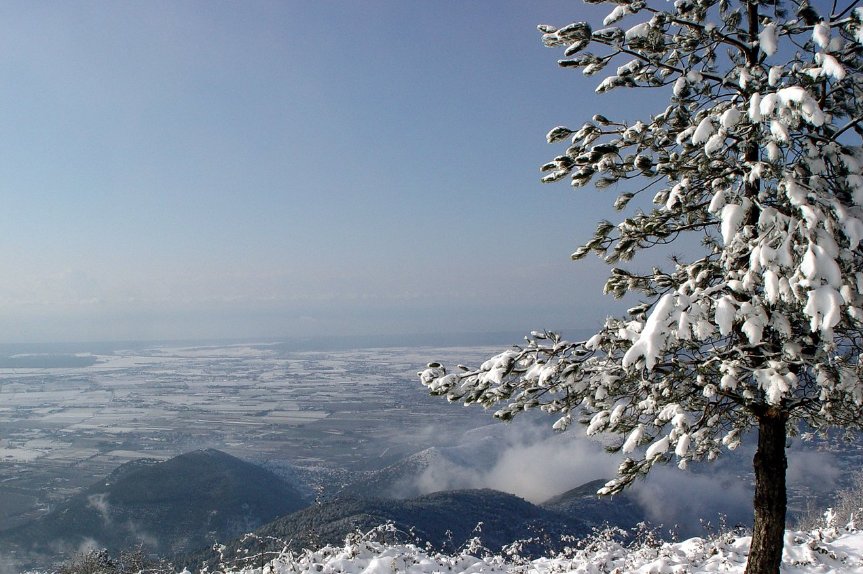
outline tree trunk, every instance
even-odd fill
[[[770,408],[757,415],[759,423],[758,448],[754,458],[755,484],[753,534],[745,574],[779,574],[783,549],[787,503],[786,492],[786,476],[787,460],[785,452],[787,416],[778,409]]]

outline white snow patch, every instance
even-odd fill
[[[759,40],[760,48],[768,57],[773,55],[778,50],[778,36],[776,26],[774,23],[766,24],[758,36]]]
[[[823,49],[829,48],[831,33],[829,23],[819,22],[813,28],[812,37],[816,44]]]
[[[628,436],[622,447],[622,452],[626,454],[634,451],[638,446],[644,434],[644,426],[640,423]]]
[[[815,61],[821,66],[820,75],[831,77],[838,81],[840,81],[845,78],[846,74],[845,68],[838,61],[834,56],[826,53],[817,53],[815,56]]]
[[[623,368],[628,368],[641,358],[645,359],[645,365],[648,370],[654,366],[663,346],[664,341],[669,330],[669,324],[676,321],[674,316],[675,302],[673,293],[666,293],[658,302],[656,307],[647,320],[642,331],[637,339],[624,355],[622,362]]]
[[[722,208],[720,216],[721,222],[721,234],[725,245],[729,245],[739,230],[746,215],[747,210],[745,206],[740,204],[732,204],[728,203]]]
[[[720,118],[720,123],[723,128],[730,129],[737,125],[740,121],[743,115],[739,109],[735,107],[732,107],[724,111]]]
[[[736,312],[737,301],[730,295],[725,295],[716,302],[715,321],[719,328],[721,336],[726,336],[731,333]]]
[[[632,40],[636,38],[640,38],[645,37],[650,33],[651,27],[650,22],[645,22],[634,26],[628,29],[625,33],[625,40],[628,44]]]
[[[691,140],[693,144],[698,145],[707,142],[710,137],[715,133],[715,129],[712,116],[708,116],[701,120],[692,136]]]
[[[841,316],[841,310],[843,303],[843,298],[837,290],[829,286],[825,285],[809,291],[807,304],[804,308],[804,313],[810,317],[810,327],[812,332],[820,330],[826,339],[831,339],[833,335],[832,329],[839,323]]]
[[[668,451],[669,447],[669,441],[668,437],[663,437],[663,438],[653,443],[647,450],[645,454],[645,459],[650,460],[654,458],[658,457],[664,454]]]

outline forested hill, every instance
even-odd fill
[[[384,523],[391,523],[394,528],[391,539],[422,544],[430,543],[435,549],[454,551],[464,546],[469,539],[479,536],[484,546],[495,552],[514,540],[538,538],[549,541],[560,541],[560,534],[584,535],[591,531],[591,525],[579,520],[533,504],[513,495],[489,489],[441,492],[404,500],[368,498],[340,498],[315,505],[278,519],[256,530],[254,536],[236,540],[225,545],[225,555],[240,555],[259,551],[260,540],[269,540],[271,545],[285,544],[296,551],[326,544],[342,544],[348,535],[369,530]],[[212,552],[205,552],[195,556],[189,563],[196,565],[216,559]],[[532,547],[536,554],[546,551],[545,542],[539,541]]]
[[[163,462],[148,460],[134,461],[121,466],[105,479],[95,483],[42,518],[15,529],[0,533],[0,542],[28,564],[41,563],[44,558],[71,553],[86,543],[116,551],[144,544],[149,550],[168,556],[191,551],[211,545],[213,541],[229,539],[251,530],[277,517],[300,509],[309,503],[298,490],[267,470],[217,450],[208,449],[187,453]]]

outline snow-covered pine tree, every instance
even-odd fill
[[[506,421],[528,408],[538,408],[557,417],[554,428],[565,429],[574,419],[587,425],[587,433],[619,437],[612,449],[627,454],[617,476],[599,492],[616,493],[658,463],[713,459],[725,448],[734,449],[749,430],[758,430],[755,459],[755,521],[747,574],[779,573],[786,513],[786,439],[803,428],[860,430],[863,418],[860,353],[863,342],[863,184],[861,52],[863,48],[863,8],[837,2],[708,0],[586,1],[611,5],[601,29],[581,21],[561,27],[539,26],[545,46],[564,48],[562,67],[581,69],[586,76],[605,73],[596,90],[600,94],[616,88],[654,89],[668,96],[667,105],[641,121],[623,123],[597,115],[578,129],[556,128],[547,134],[549,143],[563,142],[567,149],[543,167],[545,183],[570,178],[573,186],[617,187],[616,208],[624,213],[618,223],[600,222],[593,237],[572,255],[577,260],[594,251],[612,266],[605,290],[618,297],[637,291],[644,302],[618,318],[612,318],[588,341],[566,342],[558,334],[533,332],[524,345],[505,351],[474,369],[461,367],[452,372],[434,362],[419,375],[431,392],[453,400],[497,407],[496,416]],[[685,234],[698,234],[702,248],[694,257],[675,257],[666,268],[640,274],[620,266],[642,250],[672,242]],[[645,211],[626,207],[639,203],[646,193],[655,194]]]

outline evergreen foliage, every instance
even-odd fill
[[[599,222],[593,237],[572,254],[576,260],[595,252],[612,267],[604,290],[618,298],[636,292],[643,300],[622,317],[610,318],[588,341],[568,342],[555,333],[534,332],[522,346],[503,352],[477,367],[449,371],[436,362],[419,374],[432,393],[452,400],[495,407],[498,419],[508,420],[527,409],[538,408],[556,417],[555,429],[566,429],[574,419],[586,425],[588,434],[619,437],[610,447],[625,454],[617,476],[599,492],[616,493],[659,463],[709,460],[739,445],[743,434],[757,428],[755,527],[747,572],[779,572],[785,516],[785,444],[789,432],[860,429],[863,415],[860,351],[863,344],[863,190],[861,134],[863,11],[855,1],[811,4],[806,1],[710,0],[645,1],[637,0],[585,0],[590,4],[609,4],[610,13],[597,29],[587,22],[539,27],[544,45],[564,50],[560,66],[606,76],[595,87],[598,94],[621,88],[654,89],[668,96],[667,104],[650,117],[631,123],[596,115],[577,129],[558,127],[548,132],[547,141],[565,145],[563,152],[542,167],[545,183],[569,178],[573,186],[615,187],[620,220]],[[685,234],[698,236],[702,249],[692,257],[676,256],[667,267],[640,274],[624,265],[641,251],[674,242]],[[651,207],[639,210],[643,195],[653,192]]]

